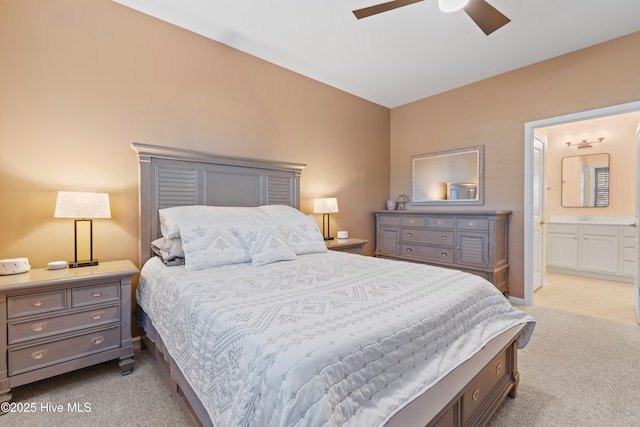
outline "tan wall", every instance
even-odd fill
[[[485,144],[485,210],[507,209],[513,211],[509,236],[510,294],[521,299],[524,295],[524,127],[525,123],[562,115],[640,100],[640,32],[504,74],[473,84],[396,108],[391,111],[391,195],[409,191],[410,155]],[[439,206],[437,210],[447,209]]]
[[[44,267],[48,261],[73,259],[73,221],[52,218],[57,190],[110,192],[113,219],[94,221],[95,256],[102,260],[127,258],[137,262],[138,227],[137,158],[130,146],[132,141],[234,155],[306,163],[301,180],[302,210],[310,214],[314,197],[337,196],[341,212],[331,215],[331,230],[347,229],[351,236],[373,239],[372,209],[382,207],[389,195],[389,110],[107,0],[61,0],[41,1],[5,0],[0,3],[0,125],[0,258],[28,257],[33,267]],[[366,248],[367,253],[374,251],[372,242]]]

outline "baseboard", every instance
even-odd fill
[[[527,304],[526,304],[524,299],[522,298],[515,297],[511,296],[509,296],[509,301],[514,305],[529,305]]]

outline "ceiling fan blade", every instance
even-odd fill
[[[361,19],[367,17],[384,12],[415,3],[419,2],[424,0],[395,0],[384,3],[360,9],[353,11],[353,13],[357,19]]]
[[[508,18],[484,0],[470,0],[464,9],[467,14],[480,28],[486,35],[488,35],[510,22],[510,19]]]

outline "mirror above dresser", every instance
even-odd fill
[[[412,195],[410,204],[418,206],[441,205],[483,205],[483,195],[484,145],[466,148],[411,156],[411,191]]]

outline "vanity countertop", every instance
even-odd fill
[[[605,225],[630,225],[635,223],[635,218],[632,216],[602,216],[580,215],[551,215],[547,223],[561,223],[582,224]]]

